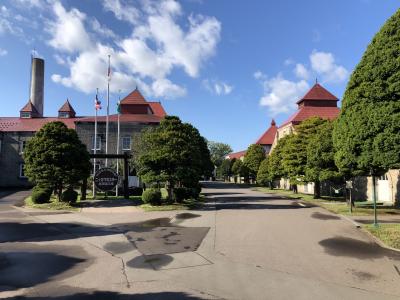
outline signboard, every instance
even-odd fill
[[[94,179],[94,183],[96,187],[100,190],[105,191],[110,191],[114,189],[118,183],[119,178],[117,173],[111,168],[100,168],[95,174]]]
[[[353,187],[353,182],[351,181],[346,181],[346,188],[348,189],[352,189]]]

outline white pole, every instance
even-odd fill
[[[107,107],[106,126],[106,147],[105,151],[107,155],[108,153],[108,146],[109,128],[109,95],[110,77],[110,55],[108,55],[108,69],[107,88]],[[108,166],[108,159],[106,156],[105,165],[107,168]]]
[[[117,154],[119,154],[120,142],[120,106],[119,108],[120,102],[120,98],[119,96],[118,108],[117,125]],[[117,158],[117,173],[119,177],[119,161]],[[116,195],[118,198],[118,186],[117,184]]]
[[[95,125],[94,142],[94,154],[96,154],[97,144],[97,94],[96,92],[95,109]],[[93,171],[93,197],[94,199],[96,195],[96,191],[94,182],[94,178],[96,171],[96,158],[94,158],[93,161],[94,166],[92,167],[94,168]]]

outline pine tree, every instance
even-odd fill
[[[375,36],[351,76],[344,95],[341,114],[335,123],[333,134],[333,140],[336,151],[335,158],[336,165],[343,172],[349,172],[355,169],[364,173],[377,175],[385,172],[391,168],[400,168],[400,45],[400,10],[398,10],[384,25]]]

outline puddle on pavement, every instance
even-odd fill
[[[128,241],[124,242],[110,242],[105,244],[103,248],[107,251],[112,253],[115,254],[119,254],[128,252],[133,250],[134,248],[132,244]]]
[[[314,212],[311,216],[313,218],[323,220],[340,220],[340,217],[328,214],[326,214],[318,212]]]
[[[351,271],[354,276],[358,278],[358,279],[363,281],[370,280],[377,278],[377,276],[371,273],[362,271],[358,271],[353,269]]]
[[[382,248],[377,244],[346,237],[336,237],[322,240],[319,243],[325,250],[328,254],[336,256],[341,256],[354,257],[360,259],[371,259],[389,256],[395,259],[399,259],[400,255],[388,250]]]
[[[171,226],[171,219],[169,218],[155,218],[157,219],[152,219],[137,223],[135,223],[136,226],[145,227],[164,227]]]
[[[178,220],[182,220],[196,218],[200,217],[202,215],[190,213],[181,213],[179,214],[178,214],[174,217]]]
[[[156,254],[158,255],[154,255],[146,256],[144,255],[136,257],[127,262],[126,265],[131,268],[150,269],[158,269],[162,267],[167,265],[173,261],[173,257],[168,255],[160,254]]]

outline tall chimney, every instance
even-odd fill
[[[31,71],[30,95],[30,100],[37,110],[40,116],[43,117],[44,90],[44,60],[40,58],[32,58]]]

